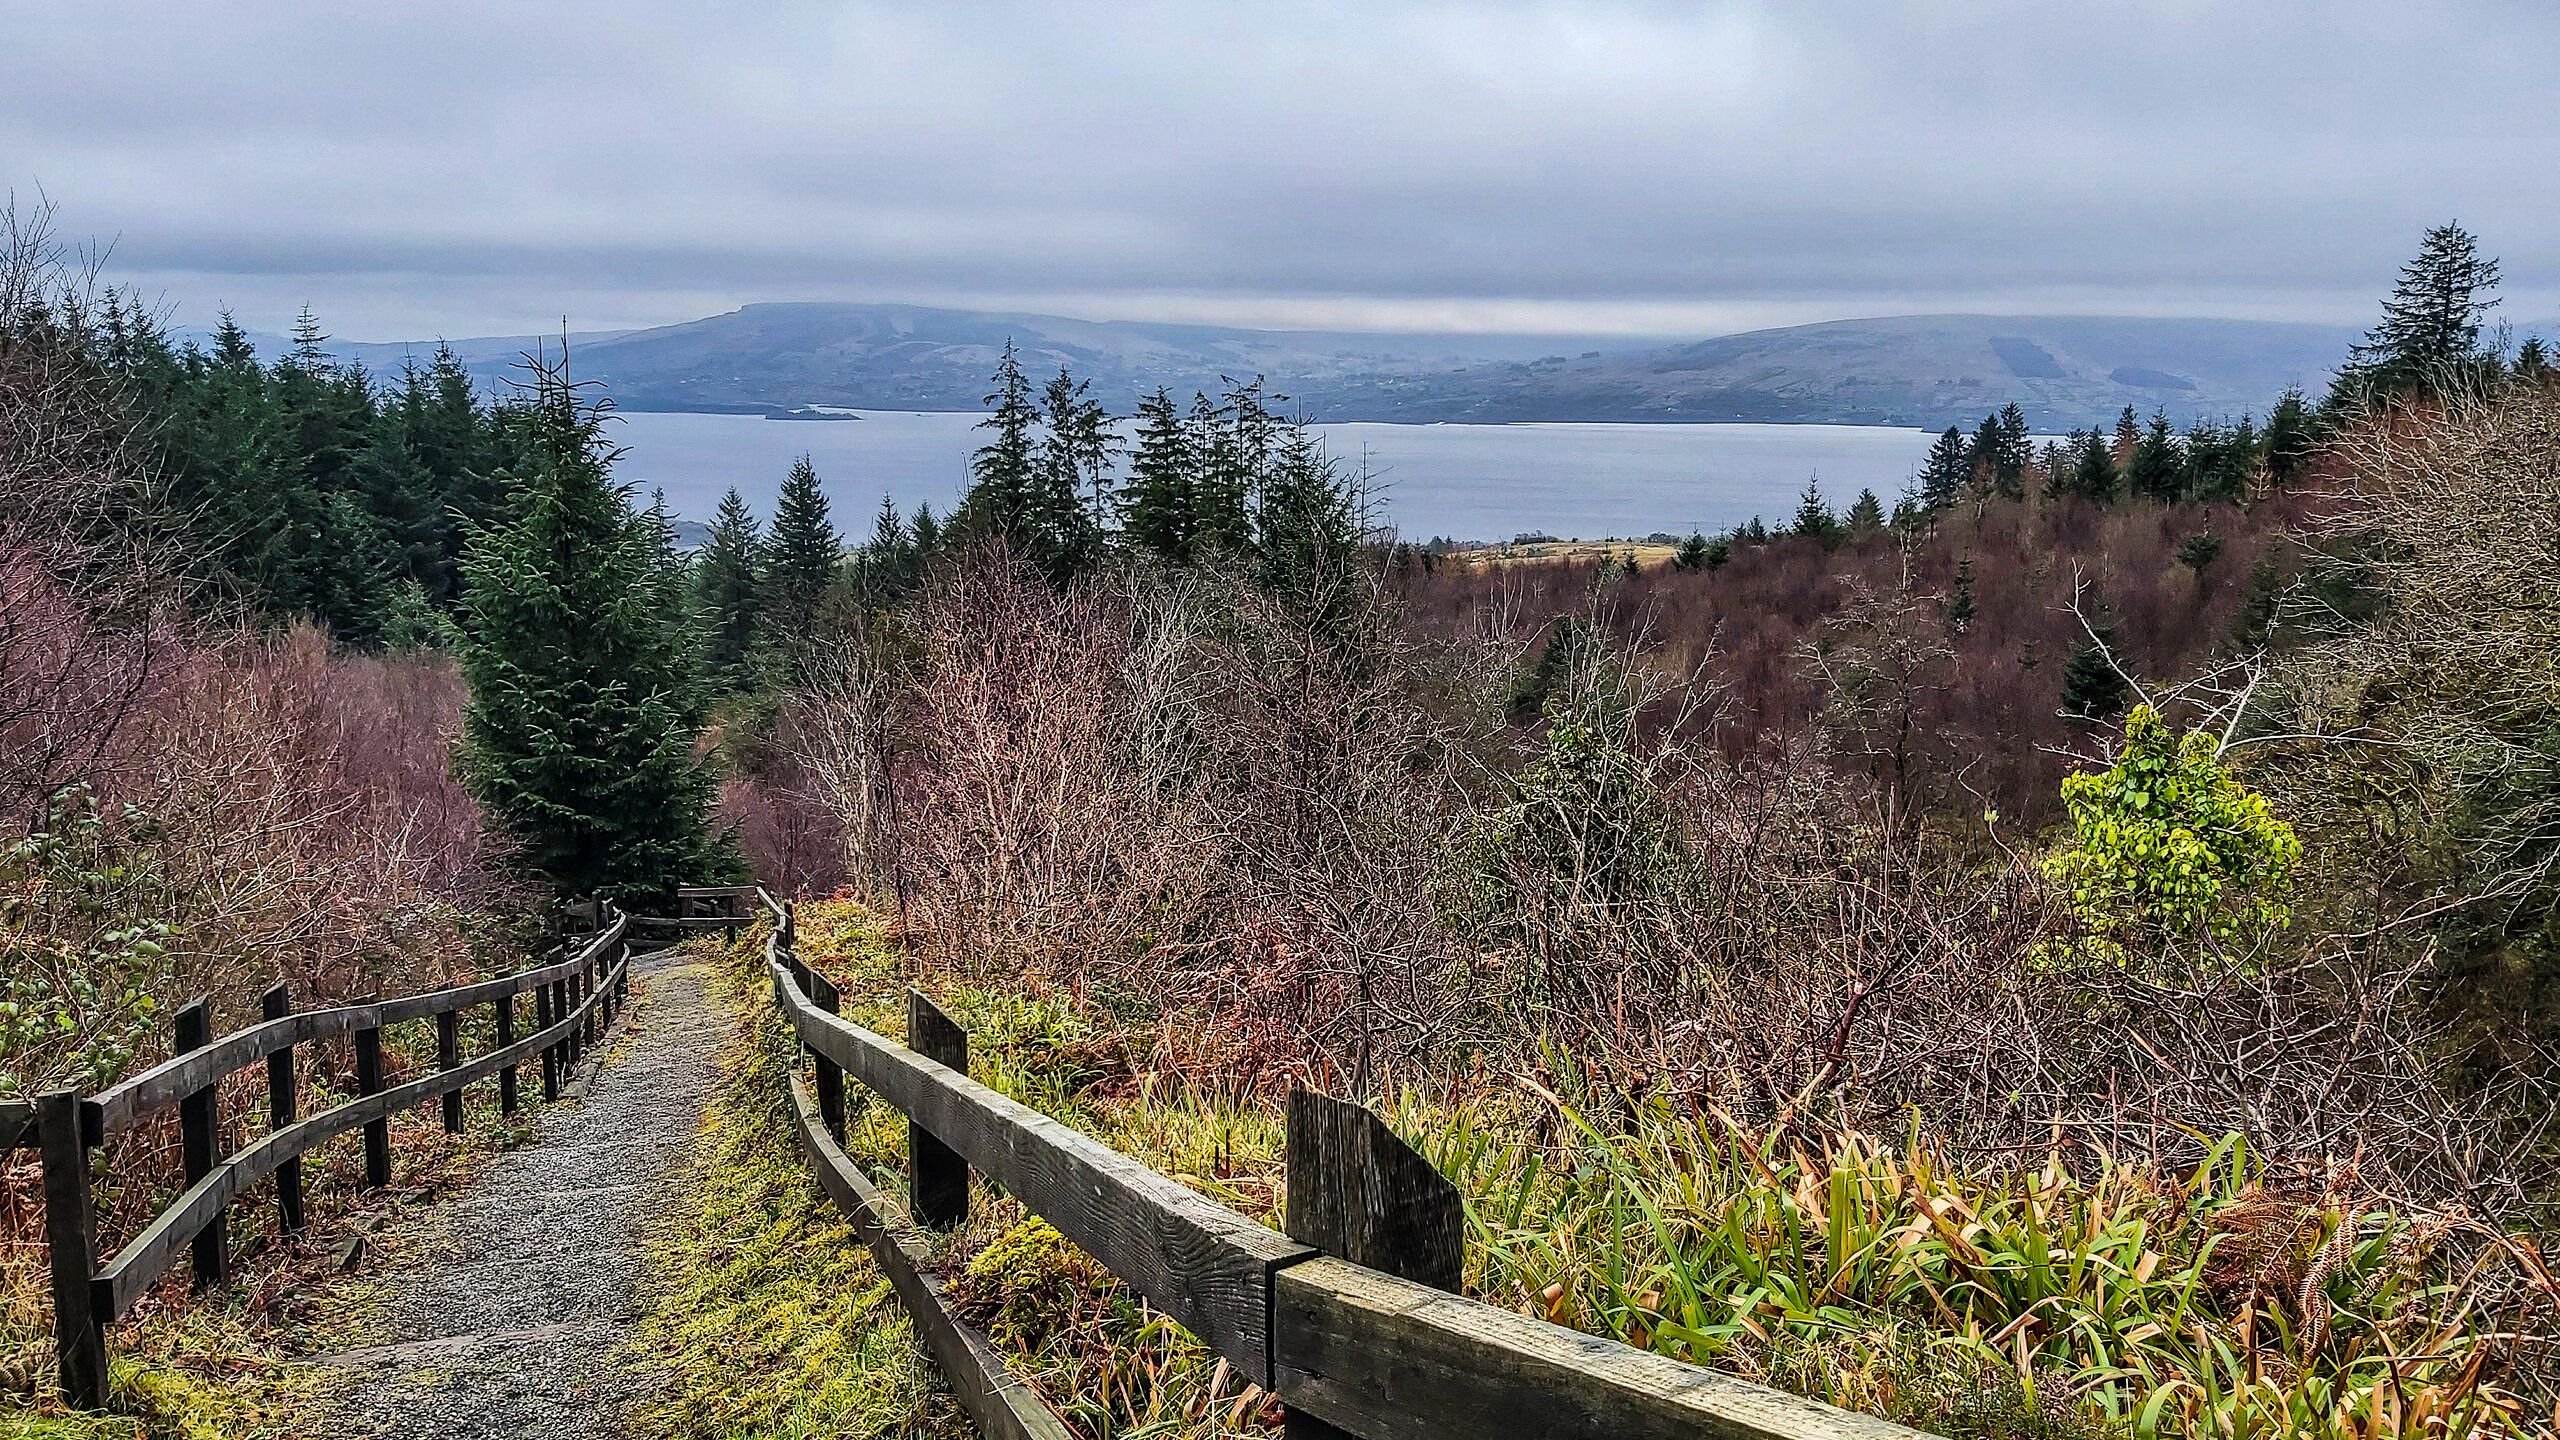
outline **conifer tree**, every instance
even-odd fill
[[[536,366],[532,396],[519,406],[516,437],[521,445],[503,523],[475,528],[467,541],[462,668],[471,690],[459,760],[465,782],[515,848],[516,862],[566,896],[601,894],[639,905],[669,904],[674,886],[708,878],[723,862],[708,819],[715,782],[694,758],[702,716],[695,655],[664,611],[668,585],[656,561],[661,539],[609,479],[610,452],[600,437],[600,409],[584,402],[557,367]]]
[[[2265,472],[2269,483],[2280,488],[2291,484],[2303,475],[2318,441],[2315,416],[2300,389],[2287,389],[2272,410],[2262,439]]]
[[[2514,379],[2526,383],[2539,383],[2548,379],[2553,369],[2544,343],[2538,335],[2527,337],[2519,349],[2513,369]]]
[[[2021,499],[2025,497],[2025,476],[2032,454],[2028,423],[2020,407],[2013,402],[2006,405],[1986,422],[1991,428],[1990,483],[1995,492],[2004,498]]]
[[[809,455],[796,460],[781,487],[757,578],[758,604],[756,627],[759,642],[774,678],[787,684],[801,678],[818,626],[819,611],[842,558],[842,542],[830,518],[828,501]]]
[[[978,426],[994,434],[973,454],[970,486],[952,517],[952,527],[968,537],[1000,539],[1020,552],[1027,550],[1036,483],[1034,431],[1040,417],[1031,386],[1021,368],[1012,342],[1007,340],[996,372],[993,391],[984,399],[991,412]]]
[[[1353,491],[1312,433],[1299,425],[1282,430],[1267,482],[1257,490],[1255,511],[1257,574],[1261,584],[1274,595],[1302,606],[1330,607],[1344,599],[1336,583],[1355,554],[1360,538]]]
[[[1672,560],[1674,569],[1683,572],[1697,572],[1706,568],[1710,543],[1703,534],[1693,531],[1675,549]]]
[[[2113,660],[2113,632],[2103,613],[2103,608],[2092,596],[2089,605],[2091,635],[2070,654],[2063,671],[2061,714],[2082,727],[2093,728],[2110,723],[2123,713],[2133,689]]]
[[[1042,406],[1045,434],[1039,448],[1025,531],[1032,557],[1055,584],[1061,586],[1090,569],[1100,556],[1102,532],[1098,518],[1108,501],[1111,430],[1107,410],[1088,396],[1090,382],[1077,382],[1063,366],[1044,391]]]
[[[1809,481],[1801,496],[1789,533],[1812,540],[1827,547],[1840,539],[1841,526],[1821,494],[1817,478]]]
[[[2164,412],[2156,412],[2149,427],[2134,448],[2125,471],[2125,489],[2131,497],[2167,504],[2179,500],[2185,481],[2185,460]]]
[[[724,494],[695,565],[696,602],[704,618],[706,633],[704,658],[707,672],[722,689],[741,689],[748,681],[749,658],[754,653],[758,618],[758,571],[762,562],[759,526],[734,486]]]
[[[1974,592],[1974,571],[1971,556],[1960,558],[1956,577],[1944,616],[1949,632],[1960,636],[1968,630],[1977,613]]]
[[[2077,456],[2071,486],[2073,492],[2098,503],[2107,503],[2115,498],[2118,479],[2115,456],[2104,436],[2093,429],[2083,441]]]
[[[1885,516],[1880,500],[1871,489],[1862,489],[1846,515],[1847,531],[1855,537],[1877,533],[1884,528]]]
[[[1197,519],[1193,512],[1193,480],[1201,462],[1193,443],[1193,432],[1167,390],[1159,386],[1137,409],[1138,429],[1128,482],[1121,495],[1121,534],[1130,543],[1168,563],[1178,565],[1190,562]]]
[[[1933,518],[1952,508],[1961,497],[1970,479],[1971,466],[1965,436],[1959,427],[1949,426],[1939,437],[1928,454],[1917,482],[1920,505],[1925,514]]]
[[[2404,266],[2381,317],[2341,371],[2332,392],[2332,404],[2381,400],[2408,393],[2432,394],[2446,384],[2478,374],[2495,358],[2482,344],[2483,318],[2499,301],[2492,295],[2500,281],[2499,261],[2480,255],[2476,238],[2459,224],[2450,222],[2427,230],[2418,255]]]
[[[1189,415],[1190,445],[1193,458],[1191,555],[1196,559],[1243,554],[1252,544],[1251,505],[1260,481],[1267,430],[1257,382],[1253,388],[1236,387],[1223,402],[1196,392]]]

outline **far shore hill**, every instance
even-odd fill
[[[568,336],[578,376],[601,381],[622,409],[815,416],[810,407],[893,410],[978,410],[999,351],[1010,339],[1035,377],[1064,366],[1092,381],[1096,396],[1124,413],[1159,384],[1181,395],[1260,374],[1310,420],[1414,422],[1772,422],[1944,427],[2016,402],[2039,430],[2069,429],[2131,409],[2185,424],[2199,417],[2262,414],[2288,386],[2318,392],[2359,334],[2347,326],[2249,320],[1951,315],[1836,320],[1676,343],[1615,336],[1400,334],[1236,329],[875,304],[764,303],[678,325]],[[487,336],[450,342],[473,373],[495,388],[538,346],[557,352],[560,336]],[[332,344],[332,350],[381,372],[432,355],[436,340]]]

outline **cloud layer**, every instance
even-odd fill
[[[1693,333],[1836,315],[1957,307],[2361,319],[2425,225],[2458,215],[2507,261],[2513,313],[2550,315],[2560,252],[2560,112],[2547,87],[2560,53],[2560,9],[2535,0],[2254,0],[2250,3],[1346,4],[448,4],[435,6],[93,5],[21,10],[0,50],[0,181],[48,191],[70,230],[115,237],[118,272],[166,293],[194,323],[223,303],[270,327],[307,301],[340,333],[363,338],[664,323],[758,299],[896,299],[1241,324]]]

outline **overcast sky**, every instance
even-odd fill
[[[691,318],[759,299],[880,299],[1242,324],[1697,334],[1820,318],[1952,308],[2364,320],[2425,225],[2458,216],[2506,263],[2510,317],[2560,316],[2560,5],[2547,0],[2234,0],[2230,3],[1445,3],[1076,5],[687,3],[83,3],[0,10],[0,184],[51,195],[64,230],[113,239],[115,268],[203,324],[223,305],[273,330],[307,302],[337,335],[371,339],[636,326]]]

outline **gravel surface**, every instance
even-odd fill
[[[608,1045],[611,1062],[590,1072],[585,1091],[540,1117],[538,1142],[497,1158],[483,1177],[440,1207],[438,1236],[403,1271],[384,1275],[383,1344],[327,1357],[348,1372],[337,1415],[349,1435],[467,1440],[612,1435],[615,1417],[644,1381],[619,1352],[633,1316],[644,1222],[664,1208],[713,1088],[721,1025],[705,995],[706,968],[672,950],[634,960],[639,999]]]

